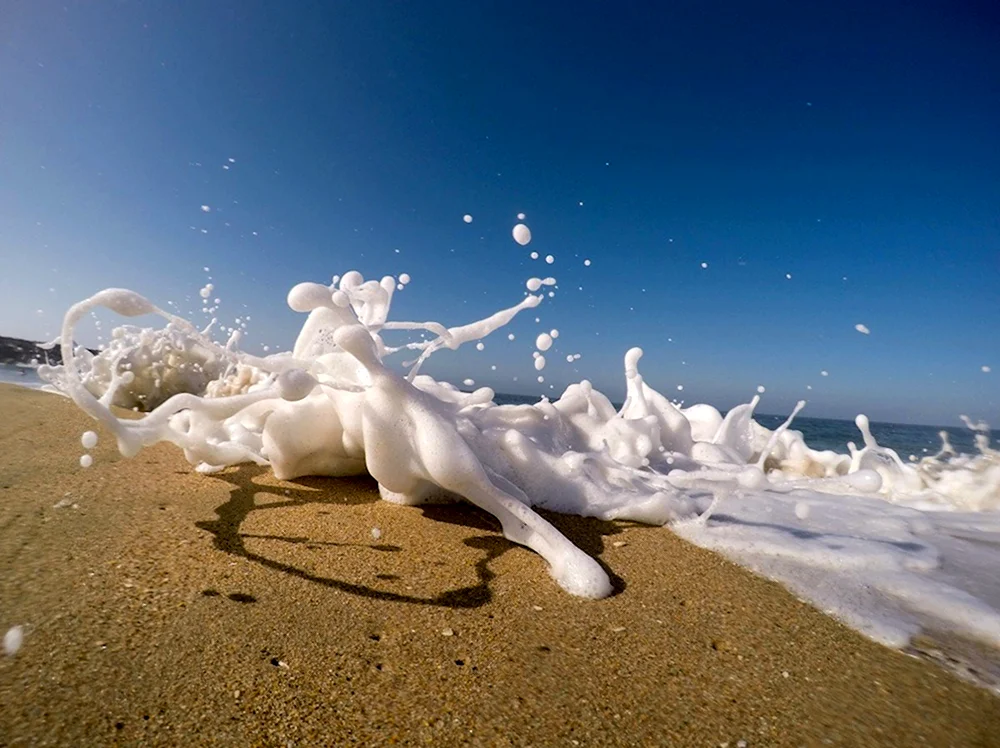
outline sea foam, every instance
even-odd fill
[[[753,419],[761,394],[723,414],[706,403],[680,408],[645,382],[640,370],[643,350],[633,347],[623,355],[627,400],[619,410],[587,380],[569,385],[558,399],[529,405],[497,405],[488,386],[467,393],[419,372],[434,352],[480,342],[544,298],[530,293],[518,303],[480,320],[458,326],[388,320],[393,295],[405,281],[389,276],[373,281],[352,270],[330,285],[302,282],[287,294],[290,308],[307,316],[292,350],[262,357],[240,352],[238,331],[225,345],[131,290],[108,289],[73,306],[66,314],[61,336],[64,365],[42,368],[40,375],[108,428],[126,457],[161,440],[176,444],[199,471],[209,473],[244,462],[270,466],[276,477],[373,475],[385,500],[406,505],[460,496],[496,516],[506,537],[542,555],[555,581],[571,594],[598,599],[613,592],[605,570],[532,509],[668,526],[698,545],[711,548],[788,585],[795,592],[881,642],[902,647],[920,630],[945,630],[1000,650],[1000,588],[994,573],[1000,557],[1000,454],[990,446],[984,424],[967,424],[977,432],[978,455],[958,455],[945,443],[940,454],[909,464],[876,442],[863,415],[856,419],[863,446],[849,445],[849,454],[811,449],[791,424],[803,401],[778,429],[768,430]],[[76,323],[98,305],[128,317],[155,313],[167,321],[162,329],[119,327],[107,349],[95,356],[72,346]],[[382,335],[392,329],[424,338],[390,347]],[[149,411],[139,420],[117,418],[113,404]],[[536,367],[558,333],[538,335]],[[556,281],[533,279],[527,285],[532,292]],[[396,354],[408,359],[399,370],[386,363]]]

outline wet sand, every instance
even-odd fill
[[[493,518],[465,504],[410,509],[380,502],[371,479],[277,481],[261,468],[243,467],[207,477],[193,472],[178,449],[163,444],[125,461],[102,429],[92,468],[79,468],[80,434],[95,424],[63,398],[0,384],[0,633],[17,624],[25,626],[24,644],[16,656],[0,656],[0,745],[384,745],[736,745],[1000,746],[1000,699],[930,664],[874,644],[767,581],[660,528],[545,515],[581,547],[600,559],[615,581],[617,594],[604,601],[583,601],[564,594],[548,576],[542,558],[503,539]]]

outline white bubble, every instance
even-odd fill
[[[93,460],[92,456],[88,454],[85,454],[80,457],[79,462],[80,466],[84,468],[89,468],[93,464]]]
[[[559,330],[554,328],[554,329],[550,330],[550,335],[553,339],[557,339],[559,336]]]
[[[757,392],[762,394],[764,393],[766,388],[762,385],[758,385],[756,389]]]
[[[463,384],[466,386],[474,386],[475,382],[472,378],[467,378],[463,380]]]
[[[542,280],[536,277],[532,277],[526,282],[526,286],[529,291],[533,292],[537,291],[541,288],[542,284]]]
[[[96,433],[92,431],[85,431],[81,437],[81,444],[86,449],[92,449],[98,444],[98,437]]]
[[[865,325],[860,323],[855,325],[855,330],[861,333],[866,335],[870,334],[870,329]]]
[[[786,279],[792,280],[792,274],[788,273],[785,274]]]
[[[519,223],[513,228],[512,233],[513,238],[519,245],[524,246],[528,244],[531,240],[531,233],[529,228],[523,223]]]
[[[984,365],[982,366],[981,367],[981,371],[984,373],[990,373],[992,368],[988,365]]]
[[[3,638],[3,645],[4,653],[9,656],[15,655],[21,647],[23,642],[23,627],[19,625],[11,628],[7,631]]]
[[[483,342],[478,342],[476,345],[476,349],[479,351],[483,351],[485,348],[485,346]]]
[[[534,368],[538,371],[544,370],[546,364],[546,360],[544,356],[540,354],[535,356],[534,364]]]
[[[540,383],[544,383],[545,379],[543,378],[545,377],[540,375],[540,376],[537,377],[537,381]]]
[[[536,348],[540,351],[546,351],[550,349],[552,345],[552,337],[547,333],[540,333],[536,339]]]
[[[589,259],[585,259],[583,263],[584,265],[589,267],[591,264],[591,260]]]
[[[700,266],[701,266],[702,269],[707,269],[708,267],[708,263],[706,262],[702,262]]]
[[[507,337],[509,339],[508,340],[512,341],[515,340],[515,334],[511,333],[509,333]]]
[[[520,222],[521,221],[525,220],[526,217],[524,213],[519,213],[517,214],[517,218]]]
[[[683,385],[677,385],[677,390],[679,391],[683,391],[684,387]]]
[[[794,508],[795,514],[798,519],[803,520],[807,519],[810,513],[810,505],[803,501],[798,501]]]
[[[200,206],[202,212],[203,212],[207,213],[211,211],[211,207],[208,205],[204,204]]]
[[[407,273],[402,273],[399,277],[399,284],[404,285],[410,283],[411,279],[410,275]]]
[[[829,376],[829,374],[827,370],[823,370],[820,372],[821,376],[825,377]]]
[[[545,257],[545,262],[548,264],[553,264],[554,262],[554,256],[550,254]]]
[[[463,221],[468,224],[472,223],[473,219],[472,215],[466,213],[463,217]]]

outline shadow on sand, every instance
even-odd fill
[[[419,507],[426,519],[453,524],[488,533],[464,539],[465,545],[483,552],[475,567],[478,580],[476,584],[449,590],[432,597],[423,597],[392,592],[334,578],[320,576],[249,550],[244,539],[266,539],[314,547],[330,546],[355,548],[360,552],[400,552],[405,549],[395,545],[316,541],[304,536],[254,535],[240,532],[240,528],[251,512],[314,504],[324,504],[332,506],[373,503],[379,501],[376,482],[368,476],[347,478],[302,478],[276,486],[258,483],[255,479],[268,472],[265,468],[245,465],[212,476],[230,485],[230,499],[215,509],[217,520],[197,522],[195,526],[212,534],[215,547],[225,553],[241,557],[271,569],[320,585],[356,595],[385,601],[457,608],[478,608],[490,602],[493,596],[489,585],[494,576],[488,565],[516,545],[501,536],[499,523],[489,514],[468,503],[432,504]],[[602,562],[598,555],[604,550],[604,537],[619,533],[624,525],[595,519],[540,512],[545,518],[582,550],[598,560],[610,577],[615,596],[625,589],[625,583]],[[382,579],[390,579],[393,575],[378,575]]]

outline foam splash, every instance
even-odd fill
[[[43,369],[42,376],[110,430],[126,457],[158,441],[175,443],[199,471],[211,472],[244,462],[270,466],[276,477],[373,475],[385,500],[406,505],[461,496],[496,516],[506,537],[541,554],[558,584],[572,594],[596,599],[612,593],[605,570],[531,508],[535,507],[607,520],[624,519],[655,525],[672,524],[682,535],[776,577],[872,637],[898,646],[930,620],[1000,649],[1000,587],[987,593],[943,572],[945,552],[976,568],[1000,560],[981,540],[1000,529],[965,520],[973,513],[1000,508],[1000,453],[990,447],[986,426],[976,423],[979,455],[956,455],[946,443],[939,454],[909,465],[876,442],[863,415],[857,419],[864,446],[849,445],[850,454],[812,450],[791,426],[803,403],[773,432],[752,419],[761,395],[723,415],[709,404],[678,407],[644,381],[639,368],[643,350],[632,347],[624,357],[627,397],[620,411],[587,380],[569,386],[557,400],[528,405],[496,405],[490,387],[467,392],[418,372],[434,352],[480,342],[544,299],[529,293],[522,301],[481,320],[458,326],[389,320],[391,301],[402,280],[387,276],[375,282],[352,270],[330,284],[300,283],[287,295],[290,308],[308,315],[291,351],[260,357],[238,351],[238,331],[225,346],[131,290],[109,289],[71,307],[61,333],[64,366]],[[96,357],[71,346],[75,324],[98,305],[128,317],[155,314],[167,320],[164,329],[118,327],[110,346]],[[118,419],[110,409],[115,404],[149,411],[139,420]],[[382,337],[389,330],[426,337],[390,347]],[[536,339],[536,369],[557,333],[554,329]],[[927,519],[929,509],[951,510],[948,522]],[[404,374],[386,365],[394,354],[402,354]],[[857,587],[880,590],[877,597],[853,594]],[[549,281],[530,279],[528,289],[538,290]],[[949,540],[935,545],[931,540],[947,533]]]

